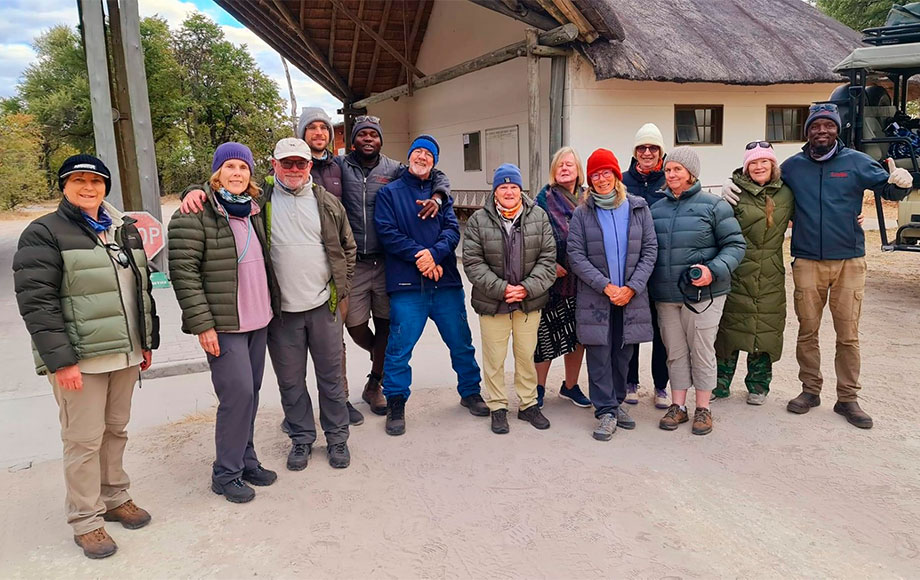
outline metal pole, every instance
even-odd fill
[[[542,186],[541,163],[540,107],[539,98],[539,71],[540,57],[535,55],[531,52],[538,42],[538,30],[529,27],[526,31],[527,52],[528,114],[529,158],[529,192],[532,197],[536,196]]]

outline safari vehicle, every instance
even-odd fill
[[[889,241],[880,196],[875,199],[883,250],[920,251],[920,118],[912,117],[908,112],[909,92],[912,77],[920,74],[920,3],[903,7],[916,11],[916,23],[900,24],[864,30],[864,42],[870,45],[856,49],[833,70],[848,78],[850,84],[841,86],[832,93],[830,101],[838,105],[843,125],[840,136],[849,147],[860,150],[886,165],[887,159],[892,158],[895,165],[911,172],[914,179],[912,191],[899,205],[897,230],[893,241]],[[890,81],[890,90],[884,86]]]

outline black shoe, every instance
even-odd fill
[[[327,445],[327,455],[330,466],[337,469],[346,468],[350,465],[350,453],[346,442],[340,442],[342,443],[331,444]]]
[[[387,399],[386,415],[387,415],[385,428],[388,435],[397,436],[404,434],[406,426],[405,417],[405,410],[406,398],[402,396],[395,396]]]
[[[290,429],[286,420],[287,419],[281,421],[280,428],[282,432],[289,435],[290,433]]]
[[[277,476],[276,472],[266,469],[260,465],[252,470],[244,470],[242,476],[242,480],[256,486],[270,486],[277,480]]]
[[[245,483],[239,477],[227,483],[220,484],[212,480],[212,491],[216,494],[224,496],[227,501],[234,503],[246,503],[255,498],[255,491]]]
[[[499,409],[491,412],[491,429],[494,434],[508,434],[510,429],[507,418],[508,409]]]
[[[634,419],[630,416],[625,408],[621,404],[616,411],[616,422],[618,427],[627,430],[635,429],[636,423]]]
[[[466,397],[461,398],[460,402],[461,406],[468,408],[470,413],[475,416],[485,417],[490,415],[490,412],[481,395],[477,393]]]
[[[809,393],[802,391],[798,396],[788,402],[787,407],[787,411],[797,414],[803,414],[808,413],[811,408],[816,407],[820,405],[820,396],[815,394]]]
[[[348,411],[349,419],[349,424],[357,426],[363,424],[365,419],[362,413],[355,408],[350,402],[346,402],[346,406]]]
[[[306,468],[312,451],[312,446],[309,444],[293,443],[287,459],[287,469],[294,471],[300,471]]]
[[[862,410],[858,402],[842,402],[838,401],[833,408],[834,412],[845,417],[850,424],[862,429],[871,429],[873,426],[873,420],[866,412]]]
[[[527,421],[536,428],[542,430],[548,429],[550,426],[550,422],[542,413],[537,405],[533,405],[524,410],[519,410],[517,416],[519,420]]]

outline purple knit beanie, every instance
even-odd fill
[[[212,165],[212,173],[216,172],[227,160],[236,159],[244,161],[248,166],[251,173],[254,171],[254,159],[251,150],[246,146],[242,144],[234,142],[227,142],[218,146],[214,154]]]

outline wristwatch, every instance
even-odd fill
[[[430,199],[432,199],[436,202],[440,209],[441,208],[443,203],[440,196],[439,195],[435,195]]]

